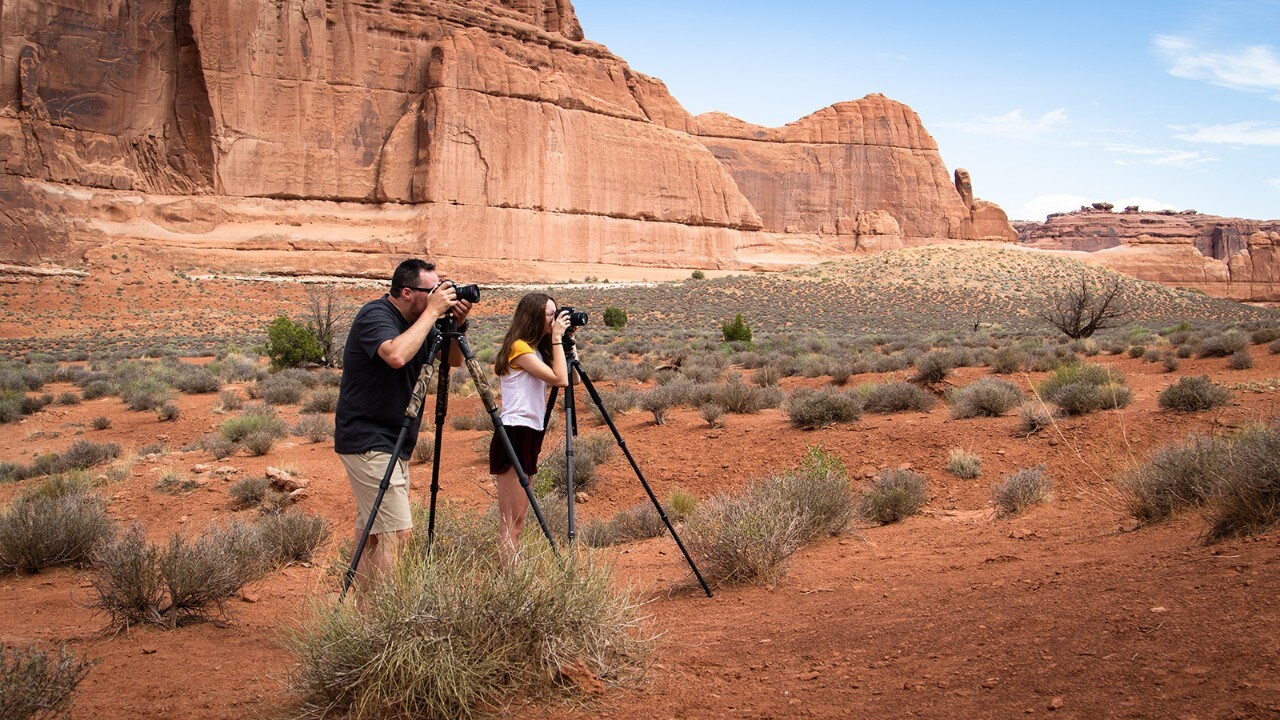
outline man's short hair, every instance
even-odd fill
[[[410,258],[399,264],[393,274],[390,293],[394,298],[404,287],[416,287],[421,273],[435,270],[435,264],[416,258]]]

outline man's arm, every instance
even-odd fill
[[[401,369],[417,355],[436,321],[456,303],[456,293],[452,285],[443,285],[431,294],[426,309],[409,328],[399,335],[382,343],[377,350],[378,354],[387,365],[395,369]]]

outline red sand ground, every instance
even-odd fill
[[[703,596],[669,537],[621,547],[616,576],[646,596],[653,629],[664,634],[645,682],[638,687],[611,688],[585,708],[553,705],[511,711],[538,717],[973,717],[1280,718],[1280,531],[1206,547],[1203,519],[1193,513],[1162,526],[1139,529],[1125,513],[1110,480],[1162,444],[1280,417],[1280,357],[1254,346],[1252,370],[1228,370],[1224,359],[1185,360],[1177,374],[1126,356],[1092,359],[1124,372],[1136,397],[1130,408],[1060,421],[1058,430],[1024,439],[1011,436],[1017,417],[951,420],[944,405],[927,414],[865,415],[861,421],[813,432],[792,429],[781,411],[728,416],[725,429],[709,429],[693,410],[677,410],[663,427],[638,410],[619,417],[619,427],[660,498],[677,487],[703,497],[797,463],[807,444],[819,443],[841,456],[858,480],[880,468],[908,464],[929,477],[933,496],[924,514],[884,528],[859,525],[800,550],[777,587],[718,588],[713,600]],[[99,661],[80,688],[74,718],[227,718],[291,716],[298,707],[283,685],[294,663],[278,642],[282,630],[296,622],[308,601],[333,589],[322,568],[335,553],[333,541],[321,562],[280,570],[232,601],[230,621],[103,635],[105,618],[88,609],[94,593],[83,570],[66,568],[0,577],[0,642],[68,642]],[[28,461],[32,453],[62,450],[78,438],[119,442],[128,450],[162,438],[172,452],[136,462],[129,478],[102,488],[115,519],[142,521],[156,540],[175,530],[197,532],[214,519],[233,517],[226,489],[235,479],[260,474],[267,465],[292,467],[313,482],[300,508],[327,517],[339,535],[349,528],[354,505],[330,444],[291,438],[260,459],[237,455],[217,463],[238,468],[227,480],[192,473],[208,453],[178,451],[221,423],[215,395],[180,397],[181,419],[161,424],[152,413],[129,412],[116,397],[50,408],[0,428],[0,461]],[[158,284],[81,286],[81,293],[48,281],[4,286],[2,337],[46,337],[136,323],[140,334],[154,316],[195,328],[208,316],[244,312],[269,318],[276,290],[259,285],[211,285],[211,292],[177,292]],[[493,501],[477,433],[445,429],[443,494],[478,509]],[[1179,376],[1202,374],[1227,384],[1254,382],[1261,392],[1239,392],[1231,406],[1219,412],[1180,416],[1159,410],[1155,395]],[[1055,501],[1014,519],[993,519],[989,488],[1005,474],[1042,463],[1056,482]],[[606,516],[643,500],[642,489],[619,454],[605,466],[579,517]],[[163,467],[207,479],[205,486],[184,496],[163,495],[152,488]],[[979,480],[957,480],[943,469],[952,447],[966,448],[984,460]],[[479,400],[454,398],[449,414],[473,412]],[[988,371],[966,367],[951,380],[961,386]],[[414,466],[417,494],[429,481],[429,466]],[[108,430],[92,431],[88,422],[104,414],[113,420]],[[20,487],[0,484],[0,504],[7,503]],[[1039,376],[1015,378],[1024,388]],[[142,319],[130,307],[151,308]],[[51,385],[55,395],[74,386]]]

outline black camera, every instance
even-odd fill
[[[478,284],[460,285],[453,281],[448,281],[451,282],[455,290],[457,300],[462,301],[466,301],[474,304],[480,302],[480,290]]]
[[[570,327],[578,327],[588,325],[588,314],[584,311],[578,311],[571,307],[566,306],[560,309],[568,314]]]

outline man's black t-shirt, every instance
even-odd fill
[[[363,306],[357,314],[348,336],[343,358],[343,370],[335,420],[334,449],[339,454],[357,454],[370,451],[393,452],[415,383],[426,358],[428,349],[438,333],[433,328],[422,347],[412,360],[400,369],[392,369],[377,353],[378,346],[406,331],[411,325],[385,296]],[[421,417],[414,420],[399,456],[409,459],[417,441]]]

